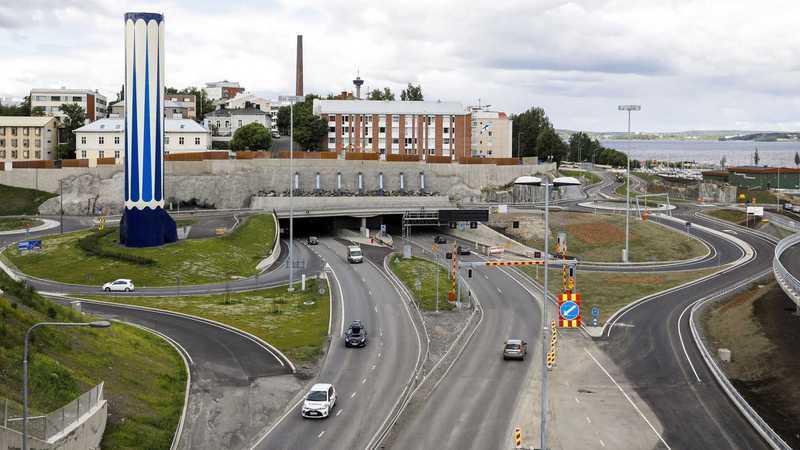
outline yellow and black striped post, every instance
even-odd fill
[[[514,436],[515,448],[522,448],[522,433],[520,428],[516,427],[514,432]]]

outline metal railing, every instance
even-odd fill
[[[71,426],[79,422],[84,415],[91,412],[105,401],[103,394],[104,383],[102,382],[86,392],[65,406],[45,415],[28,416],[28,432],[30,436],[46,442],[64,432]],[[0,425],[13,430],[22,432],[22,406],[4,398],[0,403]]]
[[[796,233],[781,240],[776,246],[772,265],[775,278],[778,282],[786,294],[800,307],[800,280],[785,267],[781,261],[781,257],[785,250],[800,243],[800,233]]]

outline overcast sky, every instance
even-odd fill
[[[669,131],[700,129],[800,130],[800,0],[551,0],[455,1],[299,0],[251,1],[242,0],[133,2],[117,0],[0,0],[0,97],[24,97],[32,87],[97,88],[112,100],[123,79],[123,14],[130,10],[162,12],[166,19],[167,85],[179,88],[222,79],[239,81],[247,90],[269,96],[294,92],[295,34],[304,34],[306,93],[329,93],[350,90],[357,68],[369,88],[388,86],[397,92],[408,82],[421,83],[426,100],[456,100],[465,104],[490,103],[494,108],[514,113],[534,105],[544,107],[556,127],[600,131],[624,130],[627,121],[616,105],[623,103],[641,103],[644,109],[633,117],[634,130]]]

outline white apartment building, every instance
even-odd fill
[[[87,122],[92,122],[98,119],[107,117],[108,111],[108,105],[106,97],[101,94],[96,90],[80,89],[70,89],[63,88],[59,89],[32,89],[30,92],[31,108],[43,107],[45,115],[56,117],[63,120],[66,115],[60,111],[60,107],[65,104],[74,103],[80,104],[83,108],[86,114]]]
[[[220,142],[229,142],[232,138],[235,132],[240,128],[251,123],[259,123],[269,130],[272,128],[272,121],[269,114],[248,104],[248,108],[239,108],[233,109],[221,108],[205,115],[204,120],[204,124],[207,129],[211,130],[212,140]]]
[[[281,105],[274,101],[251,94],[240,93],[231,99],[220,100],[217,104],[218,109],[224,108],[229,110],[245,108],[249,105],[269,114],[271,122],[271,132],[278,132],[278,113]]]
[[[44,160],[52,160],[57,158],[57,121],[54,117],[0,116],[0,160],[5,161]]]
[[[240,86],[238,82],[232,82],[226,80],[206,83],[206,87],[204,89],[208,98],[213,101],[224,99],[234,98],[238,94],[244,92],[244,88]]]
[[[100,158],[115,158],[119,164],[124,156],[124,119],[118,118],[106,118],[89,124],[75,130],[76,138],[76,158],[94,160]],[[209,131],[204,126],[190,119],[164,119],[164,126],[165,130],[164,145],[166,153],[199,152],[206,151],[211,148],[211,140]]]
[[[477,157],[504,158],[512,158],[512,123],[507,114],[503,112],[491,111],[475,108],[471,108],[472,125],[472,156]]]

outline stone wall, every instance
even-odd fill
[[[298,174],[299,190],[308,193],[315,191],[317,173],[322,191],[336,191],[337,180],[341,179],[341,189],[350,192],[357,192],[360,175],[364,192],[377,191],[382,175],[384,191],[400,191],[401,173],[405,191],[420,191],[424,179],[426,192],[448,196],[453,200],[478,201],[481,197],[481,187],[506,185],[519,176],[555,170],[554,164],[509,166],[411,163],[401,163],[377,161],[307,160],[294,160],[294,172]],[[252,197],[259,194],[281,195],[288,192],[291,178],[289,161],[282,159],[249,160],[170,161],[165,163],[165,187],[167,203],[192,203],[211,206],[221,209],[250,207]],[[121,165],[107,167],[56,169],[47,170],[19,169],[9,172],[0,172],[0,184],[31,188],[57,193],[59,180],[64,179],[64,209],[67,214],[86,214],[90,208],[107,208],[113,213],[121,213],[124,173]],[[60,200],[55,197],[41,206],[40,212],[44,214],[58,213]]]
[[[51,438],[51,442],[47,442],[34,438],[29,435],[28,444],[30,450],[91,450],[100,449],[100,445],[107,421],[107,402],[103,401],[91,416],[85,418],[83,422],[68,433],[62,436]],[[0,426],[0,450],[22,448],[22,436],[20,432]]]

